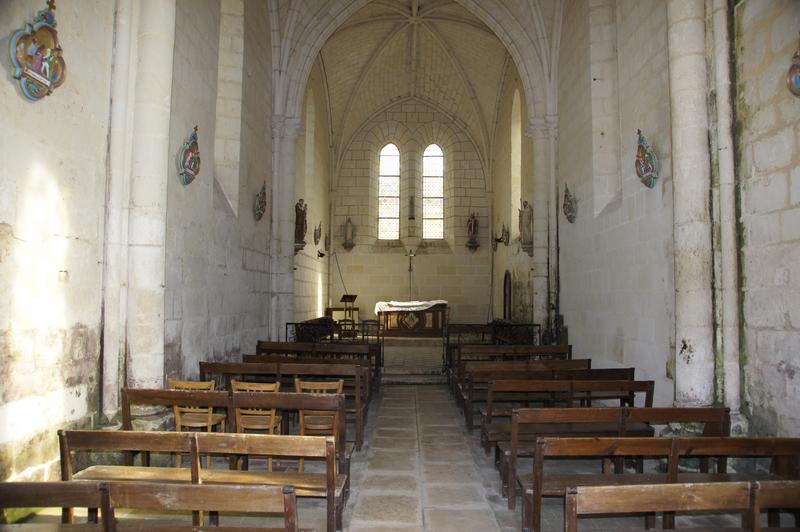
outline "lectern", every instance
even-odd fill
[[[344,315],[345,319],[354,320],[354,302],[358,296],[355,294],[343,294],[340,300],[340,302],[344,304]]]

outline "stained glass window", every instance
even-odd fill
[[[378,194],[378,238],[390,240],[399,239],[400,217],[400,154],[396,145],[389,143],[380,151]]]
[[[437,144],[431,144],[425,149],[423,156],[423,239],[444,239],[444,191],[443,152]]]

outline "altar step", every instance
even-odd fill
[[[446,382],[446,378],[442,373],[442,364],[443,340],[439,338],[384,338],[384,368],[382,382],[388,384],[437,384]]]

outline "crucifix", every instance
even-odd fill
[[[412,260],[415,255],[413,249],[409,249],[406,255],[407,256],[409,257],[409,264],[408,271],[411,272],[413,271],[413,267]]]

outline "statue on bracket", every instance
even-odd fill
[[[521,200],[521,209],[519,209],[519,225],[520,241],[522,250],[530,256],[533,256],[533,209],[527,200]]]
[[[477,215],[478,214],[474,212],[470,214],[467,224],[467,230],[468,238],[466,243],[466,247],[472,251],[474,251],[479,247],[479,243],[477,237],[479,225]]]
[[[635,166],[636,173],[642,183],[649,188],[653,188],[658,178],[657,167],[657,158],[655,154],[641,130],[637,129],[637,136],[638,136]]]
[[[565,216],[570,223],[575,223],[577,215],[578,205],[576,196],[571,192],[565,183],[563,206],[563,211]]]
[[[184,186],[190,184],[196,177],[199,174],[201,162],[198,141],[198,127],[195,125],[193,130],[187,138],[179,153],[177,161],[178,163],[178,170],[181,181]]]
[[[267,197],[265,181],[261,189],[255,196],[254,215],[256,221],[260,221],[265,213],[267,205]]]
[[[26,23],[23,29],[15,31],[9,39],[8,46],[9,55],[13,69],[13,78],[17,80],[24,97],[31,101],[37,101],[49,95],[66,80],[66,64],[63,57],[63,51],[59,43],[55,17],[55,0],[49,0],[47,4],[48,8],[39,11],[31,23]]]
[[[319,245],[320,239],[321,239],[322,229],[322,223],[320,220],[319,225],[315,227],[313,236],[314,238],[314,242],[315,246]]]
[[[343,246],[345,250],[350,251],[355,245],[355,235],[356,229],[350,217],[348,217],[343,227],[343,233],[344,239]]]
[[[294,247],[294,253],[296,254],[306,246],[305,238],[307,231],[307,205],[302,197],[301,197],[295,205],[295,232],[294,236],[295,240]]]

